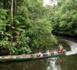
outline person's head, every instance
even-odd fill
[[[49,52],[49,50],[46,51]]]
[[[61,47],[63,45],[61,44],[60,43],[58,47]]]

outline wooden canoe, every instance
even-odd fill
[[[65,53],[61,53],[57,54],[54,54],[56,55],[52,54],[49,56],[38,57],[34,57],[32,54],[31,57],[23,57],[23,55],[20,55],[18,56],[19,55],[15,56],[17,55],[9,57],[7,56],[0,56],[0,62],[10,62],[23,61],[34,60],[47,58],[60,57],[65,56]],[[22,57],[19,57],[20,56]]]

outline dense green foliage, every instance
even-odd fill
[[[77,0],[69,0],[71,1],[67,0],[58,0],[58,5],[54,7],[53,8],[54,12],[52,14],[51,21],[53,24],[53,28],[54,28],[53,32],[59,34],[65,35],[76,36],[77,34],[77,24],[76,26],[77,22]]]
[[[27,53],[31,52],[31,49],[34,48],[48,47],[52,45],[55,41],[56,42],[55,36],[52,35],[51,31],[53,30],[51,25],[50,22],[51,22],[50,19],[51,9],[49,12],[48,8],[49,9],[48,7],[43,7],[43,3],[42,0],[10,0],[12,1],[6,0],[1,0],[0,3],[0,53],[3,54],[16,54]]]
[[[31,52],[32,48],[40,48],[49,47],[54,43],[56,42],[55,36],[52,33],[52,32],[56,34],[56,33],[58,34],[65,35],[76,36],[77,34],[77,8],[76,10],[77,6],[77,0],[58,0],[58,2],[57,6],[48,6],[44,7],[43,4],[42,0],[9,0],[11,1],[7,0],[1,0],[0,3],[0,54],[5,54],[3,53],[10,54],[16,54],[27,53]]]

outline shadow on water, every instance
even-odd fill
[[[36,61],[33,60],[31,61],[19,62],[6,63],[0,63],[0,70],[46,70],[46,63],[45,65],[46,61],[47,60],[43,60],[39,59],[41,60],[34,60]]]
[[[64,70],[77,70],[77,54],[75,55],[68,56],[63,58],[63,62],[60,63],[61,69]]]

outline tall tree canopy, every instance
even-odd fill
[[[67,0],[58,0],[58,4],[55,8],[54,6],[54,9],[53,15],[52,18],[51,22],[52,20],[54,30],[53,31],[54,33],[58,33],[63,35],[66,34],[64,35],[76,36],[77,34],[77,24],[76,26],[77,22],[77,19],[76,21],[77,15],[77,8],[76,10],[77,4],[77,0],[69,0],[71,1]]]
[[[46,47],[50,46],[54,43],[56,42],[55,36],[53,36],[51,32],[53,29],[52,30],[52,25],[50,23],[50,19],[51,9],[49,12],[47,7],[43,7],[43,3],[42,0],[13,0],[9,1],[9,0],[4,1],[6,0],[1,0],[0,3],[0,52],[2,53],[11,54],[15,54],[26,53],[30,52],[33,47],[36,48]]]

